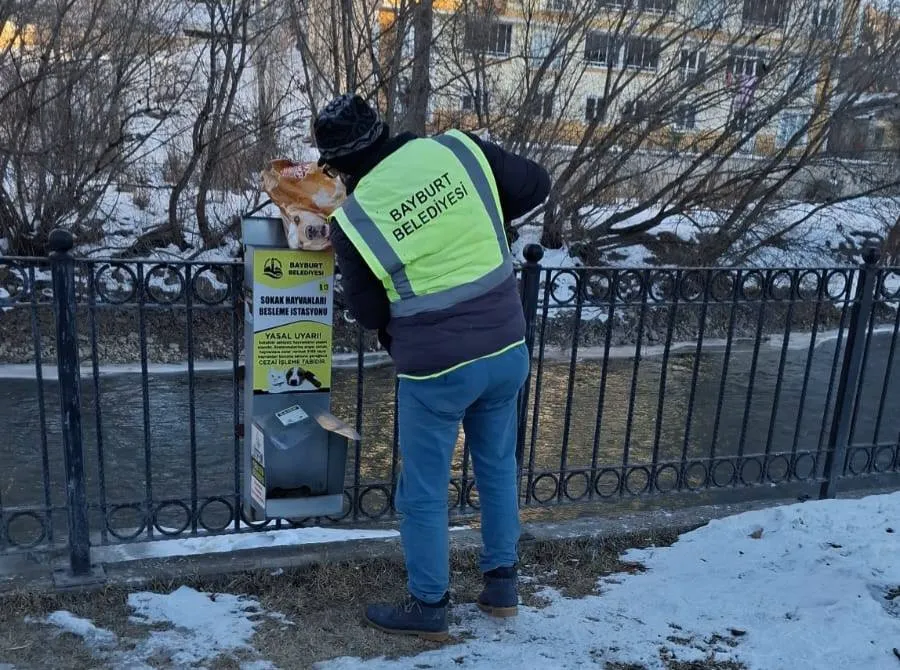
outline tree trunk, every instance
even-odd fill
[[[243,10],[239,17],[232,20],[223,34],[222,68],[220,77],[212,78],[211,83],[213,90],[209,129],[198,181],[195,205],[198,230],[205,248],[213,247],[220,242],[220,237],[213,229],[207,212],[207,196],[212,187],[216,170],[222,157],[224,140],[228,134],[234,106],[241,80],[250,56],[245,47],[249,42],[249,0],[242,0],[241,6]]]
[[[385,111],[384,120],[391,127],[402,127],[406,111],[398,108],[398,101],[400,97],[401,75],[403,63],[403,44],[409,20],[409,3],[404,0],[400,4],[390,31],[382,36],[382,42],[387,35],[392,35],[393,45],[390,51],[390,58],[386,65],[387,70],[382,76],[385,83]]]
[[[889,265],[893,266],[900,262],[900,215],[893,226],[889,231],[886,239],[885,246],[884,255],[888,261]]]
[[[276,120],[277,115],[270,91],[268,90],[266,82],[267,60],[262,60],[258,66],[257,74],[259,78],[258,101],[258,117],[259,141],[258,154],[262,161],[269,161],[277,151]]]
[[[178,181],[173,187],[170,193],[168,208],[168,222],[173,241],[176,245],[181,246],[185,244],[184,232],[182,223],[179,218],[179,202],[190,181],[200,157],[195,152]]]
[[[405,115],[405,129],[419,135],[425,135],[428,115],[428,105],[431,91],[430,79],[431,51],[433,36],[433,0],[421,0],[413,5],[412,21],[414,32],[414,43],[415,55],[413,63],[408,99],[408,108]]]
[[[544,212],[543,229],[540,243],[544,248],[551,249],[558,249],[562,248],[564,242],[563,235],[563,218],[556,204],[554,196],[551,194]]]
[[[344,30],[343,13],[343,1],[331,0],[331,19],[329,24],[331,43],[332,77],[333,94],[337,95],[342,91],[343,85],[342,70],[346,65],[342,66],[342,43],[341,36]]]
[[[276,151],[276,141],[275,122],[276,112],[274,100],[275,96],[268,82],[270,58],[272,46],[271,42],[264,37],[253,53],[256,62],[255,73],[257,88],[257,119],[259,144],[258,149],[258,154],[262,160],[269,160]],[[257,0],[256,7],[256,17],[262,16],[263,8],[261,0]]]
[[[342,34],[342,40],[344,67],[346,79],[346,92],[351,92],[355,91],[357,84],[357,75],[358,69],[355,61],[353,49],[354,20],[353,11],[353,0],[342,0],[341,4]]]

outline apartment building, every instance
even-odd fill
[[[837,78],[809,44],[827,42],[823,53],[836,47],[851,50],[861,13],[860,0],[493,0],[492,5],[471,6],[471,0],[436,0],[435,45],[432,57],[432,121],[435,129],[452,125],[467,127],[501,123],[506,114],[527,114],[538,124],[552,125],[561,141],[577,142],[588,127],[603,129],[625,117],[638,119],[663,105],[667,113],[664,128],[652,134],[650,143],[671,150],[710,141],[725,129],[741,131],[753,125],[751,112],[763,96],[778,96],[790,90],[790,102],[745,145],[753,153],[772,153],[808,126],[815,128],[814,110]],[[386,0],[378,17],[381,31],[390,31],[398,13],[397,0]],[[407,53],[411,45],[411,34],[406,30]]]
[[[895,69],[880,70],[873,86],[842,113],[836,116],[830,132],[828,151],[833,155],[849,158],[865,158],[883,161],[900,158],[900,73]],[[867,6],[864,11],[861,45],[861,53],[866,56],[874,52],[895,49],[900,22],[897,16],[873,6]]]

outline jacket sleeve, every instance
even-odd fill
[[[543,203],[549,195],[551,183],[549,174],[542,166],[531,160],[505,150],[493,143],[482,140],[473,134],[466,134],[480,147],[492,169],[498,189],[503,213],[507,221],[520,218]]]
[[[384,287],[365,262],[350,240],[332,219],[331,241],[335,252],[339,270],[342,296],[351,315],[364,329],[384,331],[390,318],[389,302]],[[387,334],[379,333],[380,340]],[[388,348],[383,340],[382,345]]]

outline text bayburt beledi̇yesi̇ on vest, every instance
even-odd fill
[[[464,199],[469,195],[466,185],[462,181],[454,188],[448,173],[444,173],[440,178],[434,180],[410,196],[403,199],[401,203],[389,211],[394,222],[400,222],[405,217],[411,217],[391,231],[398,242],[403,240],[446,211]]]

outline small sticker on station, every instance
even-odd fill
[[[298,404],[276,412],[276,416],[285,428],[286,427],[298,423],[308,418],[308,415]]]
[[[251,498],[263,511],[266,507],[267,493],[265,481],[265,440],[264,435],[260,429],[254,424],[251,429],[251,477],[250,482]]]

